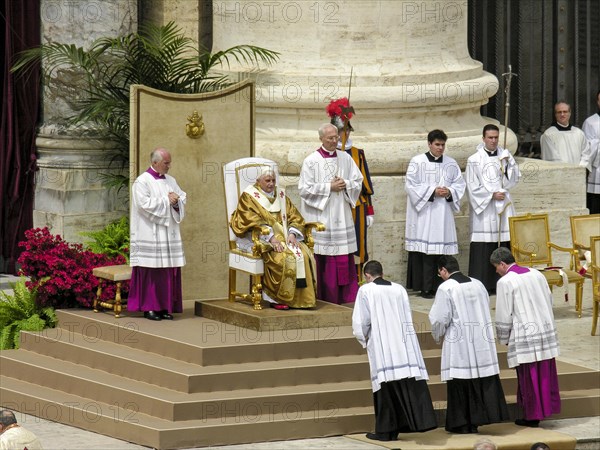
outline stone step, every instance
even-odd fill
[[[62,328],[44,330],[40,332],[22,332],[21,337],[21,348],[27,350],[78,364],[82,364],[117,375],[183,392],[205,392],[243,388],[320,383],[324,380],[331,382],[354,381],[368,378],[369,369],[366,351],[359,355],[346,355],[335,357],[309,358],[299,359],[291,366],[288,360],[239,363],[205,367],[106,341],[99,343],[81,334],[68,332]],[[439,350],[424,350],[423,354],[429,374],[434,375],[440,372],[441,355]],[[506,368],[506,356],[499,353],[500,368]],[[506,346],[501,346],[498,351],[505,351]]]
[[[147,320],[142,317],[123,317],[116,319],[112,315],[84,310],[56,310],[59,318],[58,328],[67,332],[79,333],[91,341],[103,342],[108,341],[188,362],[205,366],[223,364],[298,359],[330,356],[351,355],[362,355],[364,351],[352,334],[351,327],[280,330],[261,332],[222,323],[185,313],[174,320],[157,322]]]
[[[353,381],[334,381],[323,378],[316,383],[284,384],[281,379],[276,386],[266,386],[255,388],[241,387],[227,390],[190,393],[172,390],[153,380],[149,383],[105,372],[94,368],[22,349],[18,351],[4,351],[0,358],[4,372],[28,382],[42,384],[48,387],[108,402],[125,402],[137,404],[142,412],[170,420],[186,420],[213,415],[226,415],[232,411],[241,411],[258,404],[262,409],[271,404],[276,411],[291,403],[305,411],[325,403],[343,407],[368,406],[372,400],[370,383],[358,374]],[[566,363],[558,362],[560,391],[600,388],[597,373]],[[438,375],[431,375],[428,383],[433,402],[445,401],[446,387]],[[506,395],[516,391],[517,386],[515,370],[505,369],[500,374]],[[246,378],[259,377],[267,383],[277,377],[275,373],[268,371],[255,374],[246,374]]]
[[[331,408],[303,411],[290,404],[283,412],[277,413],[270,408],[262,410],[255,408],[249,409],[239,416],[231,415],[214,419],[191,420],[174,422],[150,416],[139,411],[136,404],[119,402],[115,403],[103,402],[0,375],[0,393],[1,403],[8,408],[29,413],[39,417],[92,431],[157,449],[170,449],[299,439],[317,436],[325,437],[367,432],[371,429],[373,422],[373,407]]]
[[[150,416],[141,412],[136,404],[119,402],[113,403],[103,402],[0,375],[0,397],[2,405],[8,408],[25,412],[43,418],[159,449],[238,444],[289,439],[298,439],[316,436],[329,436],[359,433],[371,430],[374,418],[372,406],[347,408],[329,408],[307,411],[302,411],[291,405],[281,413],[275,413],[271,407],[261,410],[257,405],[238,416],[230,415],[218,418],[182,421],[170,421]],[[600,389],[562,391],[562,412],[552,418],[600,416]],[[439,426],[443,426],[445,419],[445,401],[435,402]],[[512,421],[516,416],[516,395],[507,395]]]
[[[557,360],[557,369],[559,381],[560,393],[568,391],[576,391],[584,389],[600,389],[600,378],[597,371]],[[517,378],[515,369],[502,368],[499,375],[506,398],[517,391]],[[430,375],[428,384],[433,402],[445,401],[446,397],[446,384],[442,382],[439,374]]]
[[[59,360],[31,352],[19,350],[4,352],[0,356],[3,373],[10,373],[10,376],[30,383],[40,385],[111,404],[131,403],[137,405],[139,411],[150,415],[172,421],[214,418],[234,414],[238,415],[250,409],[257,408],[264,410],[270,409],[274,412],[280,412],[291,406],[305,412],[313,409],[344,408],[368,406],[372,404],[372,393],[370,384],[366,381],[333,382],[292,386],[282,386],[195,393],[184,393],[110,374],[81,365]]]
[[[94,313],[88,310],[56,310],[59,320],[57,333],[65,332],[82,334],[90,342],[111,342],[184,361],[205,366],[225,364],[310,358],[346,355],[361,355],[365,352],[353,335],[351,326],[338,326],[309,329],[300,329],[257,331],[239,327],[196,316],[186,308],[184,314],[176,316],[176,320],[156,322],[147,320],[140,316],[123,317],[116,319],[110,313]],[[415,321],[415,329],[423,350],[440,348],[432,339],[423,321]]]
[[[106,341],[100,344],[96,341],[91,341],[81,334],[69,333],[55,329],[48,329],[41,332],[23,332],[21,336],[21,348],[33,352],[78,364],[82,364],[105,372],[183,392],[205,392],[274,386],[320,383],[324,380],[331,382],[356,381],[368,378],[369,368],[366,354],[318,358],[306,358],[295,361],[291,366],[289,360],[253,362],[234,364],[215,365],[205,367]]]
[[[586,389],[563,391],[560,392],[561,400],[561,412],[550,417],[547,419],[564,419],[569,418],[592,417],[600,415],[600,389],[596,388],[594,389]],[[522,411],[517,405],[517,398],[515,393],[510,394],[505,391],[505,397],[508,407],[510,420],[513,421],[518,418],[522,418]],[[434,403],[438,419],[438,425],[443,427],[446,419],[446,412],[447,402],[443,400]],[[598,448],[597,447],[581,447],[584,448]]]
[[[352,335],[351,326],[325,329],[284,330],[262,333],[193,316],[187,311],[172,321],[152,322],[140,317],[124,317],[116,320],[113,315],[81,310],[60,310],[59,328],[38,333],[22,332],[22,349],[1,352],[0,402],[12,401],[15,409],[26,412],[43,407],[48,411],[33,414],[44,418],[54,411],[63,414],[80,415],[80,419],[60,419],[65,423],[156,448],[174,448],[336,435],[369,431],[373,424],[372,395],[366,354]],[[562,418],[598,415],[600,380],[597,371],[558,361],[557,365],[563,403]],[[430,377],[429,385],[440,425],[444,423],[446,386],[439,379],[440,346],[426,344],[432,338],[424,322],[426,315],[413,315]],[[506,346],[498,347],[502,381],[513,420],[516,415],[516,372],[506,367]],[[94,414],[97,409],[103,411],[96,420]]]

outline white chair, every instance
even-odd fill
[[[238,238],[229,226],[232,213],[236,210],[240,196],[248,186],[254,184],[263,166],[271,167],[275,173],[278,181],[278,169],[276,163],[267,159],[255,157],[249,157],[233,161],[223,166],[227,217],[227,227],[229,235],[229,286],[228,290],[229,296],[229,301],[233,302],[238,298],[251,301],[256,311],[262,309],[260,302],[262,298],[262,276],[264,272],[264,264],[257,245],[260,234],[268,234],[268,229],[254,228],[251,238]],[[249,294],[238,292],[236,286],[236,274],[238,270],[251,275],[251,289]]]

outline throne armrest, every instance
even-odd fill
[[[579,250],[587,251],[591,250],[591,247],[588,245],[583,244],[578,242],[574,242],[574,249]]]
[[[269,227],[265,226],[257,226],[252,228],[252,239],[253,243],[252,252],[253,256],[260,257],[262,253],[261,248],[262,242],[261,244],[260,237],[262,235],[269,235],[270,231]]]
[[[523,255],[529,258],[529,264],[533,266],[533,259],[538,255],[534,252],[532,252],[521,248],[517,245],[515,244],[514,243],[513,248],[516,253],[520,255]]]
[[[558,245],[551,242],[549,242],[546,244],[550,247],[559,251],[567,252],[572,254],[576,253],[575,249],[568,247],[563,247]]]
[[[313,231],[325,231],[326,228],[324,224],[320,222],[305,222],[305,244],[312,250],[314,247],[314,239],[312,235]]]
[[[555,250],[565,252],[570,254],[570,269],[575,271],[578,266],[579,266],[578,262],[579,258],[578,250],[577,250],[573,248],[563,247],[548,241],[547,245]]]

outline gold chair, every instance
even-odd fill
[[[553,267],[552,249],[569,253],[571,267],[576,267],[575,260],[578,254],[574,249],[558,246],[550,241],[548,218],[547,214],[528,214],[521,216],[514,216],[509,218],[509,224],[511,244],[511,250],[518,264],[532,267],[537,266]],[[584,277],[573,270],[562,268],[568,279],[568,283],[576,283],[576,310],[581,318]],[[551,288],[555,286],[562,287],[563,279],[557,270],[550,270],[542,269],[541,271]]]
[[[577,256],[574,260],[575,265],[570,268],[580,273],[582,267],[581,264],[585,259],[584,251],[590,251],[590,237],[600,235],[600,214],[587,214],[589,215],[570,216],[573,247],[577,252]],[[591,272],[589,271],[582,274],[587,278],[591,278]]]
[[[254,184],[264,165],[273,169],[278,185],[279,179],[277,164],[273,161],[264,158],[252,157],[247,157],[230,162],[223,167],[227,217],[227,225],[229,236],[229,282],[228,295],[229,301],[233,303],[236,299],[251,301],[255,310],[261,310],[262,288],[262,277],[264,273],[264,264],[260,252],[260,234],[269,234],[269,229],[265,227],[255,227],[252,231],[251,236],[244,238],[238,238],[229,226],[232,213],[236,210],[239,197],[249,185]],[[305,223],[305,243],[312,250],[314,246],[314,241],[312,235],[313,230],[322,231],[326,228],[320,223]],[[237,291],[237,270],[247,274],[251,277],[250,293],[248,294]]]
[[[593,295],[593,316],[592,331],[591,333],[594,337],[596,331],[599,313],[600,295],[600,236],[594,236],[590,238],[590,245],[592,257],[591,272]]]

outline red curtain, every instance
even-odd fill
[[[16,54],[28,48],[39,46],[41,41],[40,12],[40,0],[0,0],[1,45],[3,50],[1,78],[2,86],[2,110],[0,124],[0,238],[1,242],[0,273],[16,273],[16,263],[20,250],[17,245],[24,237],[24,231],[32,227],[33,223],[34,178],[36,167],[35,134],[40,111],[40,74],[39,67],[25,74],[14,74],[9,72]]]

